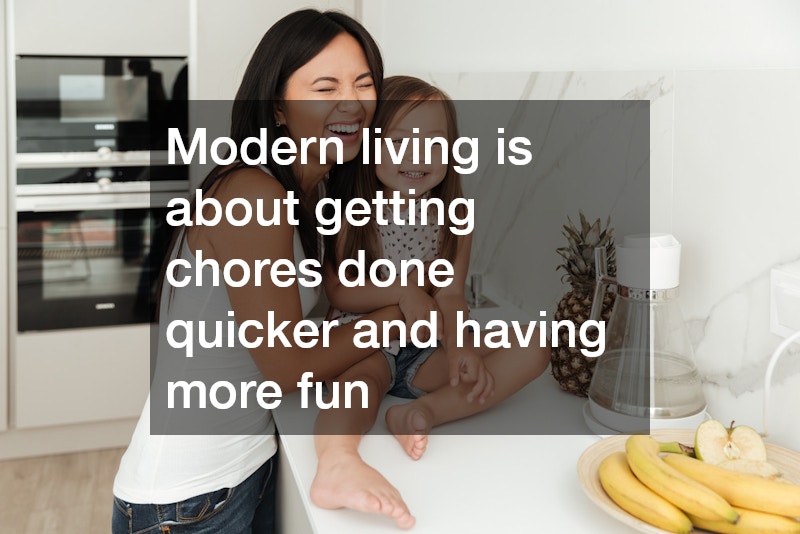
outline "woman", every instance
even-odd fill
[[[317,379],[330,379],[369,355],[371,350],[354,347],[352,328],[345,326],[332,331],[328,348],[268,347],[263,343],[247,350],[239,341],[232,348],[195,348],[192,359],[165,341],[166,325],[177,317],[198,322],[230,317],[231,310],[239,324],[252,319],[268,325],[267,312],[274,312],[273,323],[298,323],[313,307],[319,289],[299,285],[279,286],[266,274],[259,285],[165,287],[161,292],[158,356],[152,390],[114,483],[113,532],[168,532],[207,533],[270,532],[274,531],[275,455],[277,447],[271,413],[257,406],[236,412],[235,427],[227,426],[233,417],[227,412],[203,420],[204,435],[198,435],[197,426],[175,430],[173,411],[165,410],[156,395],[171,374],[187,369],[210,376],[224,368],[224,377],[275,381],[284,393],[295,389],[302,372],[311,371]],[[344,14],[306,10],[287,15],[266,33],[249,63],[233,106],[230,138],[240,147],[247,137],[259,137],[259,128],[267,128],[268,143],[281,136],[291,137],[299,147],[301,138],[340,137],[346,162],[358,155],[361,129],[370,124],[383,75],[382,61],[376,44],[361,25]],[[190,226],[176,233],[171,257],[188,261],[188,267],[173,273],[175,279],[193,274],[201,256],[222,266],[235,259],[253,266],[256,261],[290,259],[297,265],[305,258],[321,258],[312,214],[319,188],[331,165],[320,163],[312,145],[307,165],[255,167],[238,163],[214,169],[201,186],[205,198],[215,198],[223,207],[235,199],[246,199],[255,214],[257,200],[263,201],[265,219],[273,217],[274,201],[288,198],[290,192],[301,201],[296,211],[300,225],[289,224],[285,211],[279,214],[281,225],[263,226],[255,221],[244,226],[233,226],[224,219],[216,226]],[[385,494],[377,510],[407,524],[414,521],[396,491]],[[403,318],[398,307],[377,310],[370,318],[377,322]],[[335,161],[335,148],[331,147],[326,161]],[[247,346],[255,345],[249,335]]]

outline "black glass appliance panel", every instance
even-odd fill
[[[18,212],[17,251],[18,331],[46,330],[144,323],[154,320],[155,285],[170,238],[171,227],[165,223],[167,208],[104,209],[100,208],[80,211],[34,212]]]
[[[105,148],[115,151],[166,150],[166,127],[177,127],[186,132],[188,103],[187,64],[186,58],[87,57],[19,56],[16,61],[17,153],[44,152],[92,152]]]

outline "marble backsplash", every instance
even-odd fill
[[[769,275],[771,268],[800,261],[800,70],[756,70],[716,71],[485,73],[429,73],[420,75],[446,90],[454,99],[611,100],[650,100],[649,228],[631,227],[622,208],[636,197],[636,168],[623,168],[619,186],[583,197],[580,190],[571,191],[572,198],[590,219],[611,217],[618,237],[643,231],[672,233],[682,244],[681,281],[681,307],[689,328],[710,411],[715,418],[762,428],[763,384],[767,361],[782,339],[769,331]],[[476,197],[476,213],[486,209],[491,222],[476,226],[471,271],[484,274],[484,285],[537,318],[541,309],[551,312],[567,287],[561,284],[555,248],[565,244],[560,232],[564,217],[536,192],[542,187],[535,171],[528,183],[465,176],[465,194]],[[768,418],[771,440],[800,450],[800,431],[794,413],[800,406],[800,350],[796,344],[785,353],[774,375]],[[570,192],[570,176],[565,161],[552,161],[546,172],[561,173],[558,182]],[[512,209],[501,212],[487,199],[515,198]],[[525,246],[532,232],[536,234],[535,246]],[[570,155],[567,141],[560,153]],[[541,178],[545,162],[538,162]]]

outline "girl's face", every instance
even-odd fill
[[[421,103],[406,113],[404,108],[381,135],[385,138],[391,139],[396,152],[400,150],[402,139],[408,139],[404,157],[400,164],[394,164],[384,140],[381,153],[381,163],[375,166],[377,178],[383,186],[384,195],[390,196],[396,191],[405,199],[422,197],[443,181],[447,171],[447,164],[442,163],[442,149],[439,143],[432,144],[429,164],[425,164],[425,139],[436,137],[448,138],[446,113],[441,101],[433,100]],[[413,163],[412,145],[415,140],[419,143],[419,163]],[[418,128],[420,132],[414,133],[413,128]]]
[[[377,97],[369,65],[363,50],[355,38],[345,32],[337,36],[318,54],[307,63],[295,71],[288,79],[283,101],[277,106],[276,119],[283,125],[297,145],[299,156],[301,139],[338,137],[342,141],[344,162],[352,160],[359,152],[363,128],[368,127],[374,114]],[[308,160],[310,164],[319,163],[319,142],[309,145]],[[326,150],[326,160],[328,165],[336,163],[336,149],[331,143]]]

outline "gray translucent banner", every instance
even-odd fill
[[[152,434],[257,434],[278,431],[287,434],[335,433],[353,433],[353,420],[377,418],[371,432],[397,432],[419,423],[414,411],[422,415],[426,426],[434,419],[444,421],[432,433],[473,435],[591,434],[602,433],[603,409],[624,418],[617,431],[647,432],[653,402],[651,360],[647,342],[651,326],[648,318],[621,327],[622,337],[611,338],[609,324],[603,321],[600,340],[597,329],[581,330],[580,325],[589,318],[594,287],[594,251],[587,245],[570,261],[584,271],[581,288],[573,288],[561,265],[570,252],[557,252],[576,240],[564,226],[571,220],[579,234],[589,232],[597,219],[604,230],[608,218],[618,244],[624,235],[648,233],[650,220],[650,132],[649,101],[455,101],[462,144],[459,154],[449,151],[450,161],[461,167],[460,177],[464,197],[473,200],[474,229],[466,291],[473,334],[480,339],[479,355],[495,380],[495,394],[486,405],[457,398],[448,382],[445,350],[417,351],[429,358],[422,366],[403,361],[376,352],[378,384],[394,379],[395,391],[416,392],[422,384],[435,393],[413,400],[371,391],[382,403],[362,411],[359,385],[350,388],[352,408],[343,408],[348,386],[339,377],[314,375],[301,384],[304,368],[298,363],[296,378],[283,382],[281,394],[272,386],[268,362],[258,367],[237,335],[240,326],[231,311],[225,287],[164,287],[160,319],[152,344],[153,380],[150,393],[150,424]],[[193,188],[212,167],[210,148],[216,137],[228,135],[231,102],[190,102],[190,124],[185,149],[198,128],[205,128],[207,164],[199,165],[200,142],[193,160]],[[622,365],[607,365],[593,401],[601,408],[591,410],[586,400],[596,363],[615,357]],[[317,381],[339,389],[340,408],[320,410],[334,401]],[[269,312],[280,310],[281,302],[263,302],[263,327],[267,329]],[[607,293],[603,318],[609,318],[616,291],[612,284]],[[553,337],[552,324],[556,319],[574,323],[574,332],[563,325]],[[311,314],[321,321],[328,308],[321,303]],[[197,252],[186,247],[180,257],[195,261]],[[516,348],[494,350],[489,345],[507,341]],[[305,352],[323,349],[297,347],[298,362]],[[177,274],[195,274],[193,263]],[[636,328],[637,343],[624,337]],[[580,214],[584,213],[589,227],[581,229]],[[358,373],[349,372],[347,382],[357,382]],[[610,272],[613,276],[613,249],[609,247]],[[475,333],[489,325],[495,334]],[[227,143],[221,143],[218,156],[223,158]],[[471,279],[478,294],[470,293]],[[647,264],[639,267],[647,278]],[[494,401],[515,391],[500,403]]]

